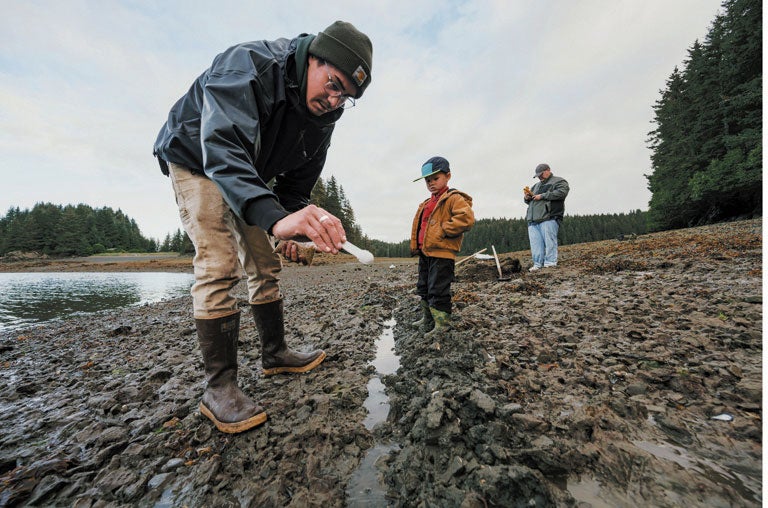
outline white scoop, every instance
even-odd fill
[[[370,264],[374,262],[374,257],[372,253],[366,250],[361,249],[349,242],[345,242],[342,246],[342,249],[354,256],[363,264]]]
[[[374,262],[374,257],[372,253],[366,250],[361,249],[349,242],[345,242],[342,246],[343,250],[356,257],[361,263],[366,264],[370,264]],[[298,244],[307,247],[313,247],[316,245],[312,242],[295,242]]]

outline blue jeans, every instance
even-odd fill
[[[533,223],[529,224],[528,229],[529,238],[534,266],[541,267],[557,266],[558,257],[558,237],[559,224],[557,220],[549,220],[538,223]]]

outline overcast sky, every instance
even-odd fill
[[[323,177],[335,176],[344,189],[365,235],[388,242],[407,239],[417,204],[428,196],[423,180],[413,184],[423,162],[437,154],[451,161],[453,186],[472,195],[477,218],[523,218],[522,187],[532,184],[535,165],[546,162],[571,185],[566,214],[618,213],[647,208],[650,195],[644,175],[651,172],[647,133],[652,130],[653,106],[675,66],[681,66],[693,41],[703,40],[720,7],[720,0],[650,0],[346,1],[150,1],[0,0],[0,216],[13,206],[30,209],[38,202],[113,207],[135,219],[144,235],[159,239],[181,227],[169,180],[160,173],[151,146],[172,105],[221,50],[241,41],[295,36],[303,32],[317,33],[339,18],[351,22],[371,37],[374,49],[372,81],[363,98],[338,122]]]

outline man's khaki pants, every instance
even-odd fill
[[[183,227],[194,245],[196,252],[193,261],[195,280],[191,290],[195,319],[213,319],[237,313],[237,299],[232,296],[231,289],[241,281],[244,269],[246,276],[250,304],[265,304],[282,298],[278,285],[281,260],[274,250],[268,234],[260,227],[250,226],[235,216],[224,200],[217,186],[205,176],[193,173],[185,166],[169,163],[171,179]]]

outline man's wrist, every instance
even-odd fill
[[[262,197],[251,202],[246,210],[244,219],[247,224],[253,226],[258,226],[271,234],[273,226],[279,221],[290,214],[280,204],[277,200],[271,197]]]

